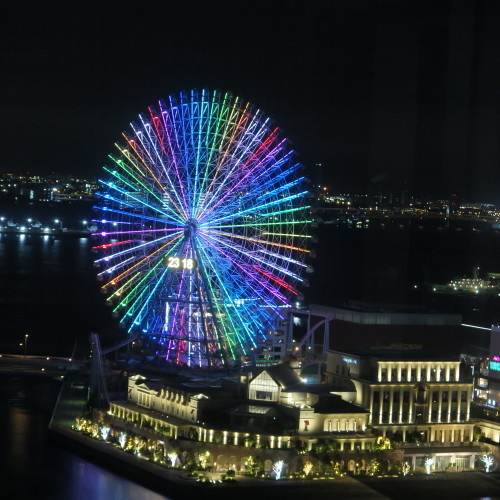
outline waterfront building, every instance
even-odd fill
[[[357,389],[355,402],[369,410],[369,424],[385,436],[398,436],[398,440],[404,442],[417,433],[420,441],[432,443],[467,443],[473,440],[473,424],[470,419],[470,407],[473,387],[470,376],[458,357],[450,357],[428,354],[415,350],[371,350],[329,351],[327,357],[327,381],[332,384],[341,383],[349,380],[353,382]]]
[[[488,384],[486,402],[487,406],[494,408],[500,408],[500,325],[493,325],[491,328],[490,347],[488,368],[487,377]]]
[[[377,437],[367,430],[369,412],[357,405],[345,400],[342,396],[353,399],[354,386],[335,387],[323,384],[313,385],[304,384],[297,372],[286,363],[265,368],[254,376],[250,373],[240,375],[239,379],[225,379],[174,377],[159,379],[152,379],[140,374],[131,375],[128,380],[128,397],[126,401],[111,401],[109,412],[111,416],[120,420],[144,423],[150,428],[175,438],[187,437],[208,443],[213,443],[286,449],[298,445],[310,450],[317,441],[332,441],[341,451],[372,449]]]

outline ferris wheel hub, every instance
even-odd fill
[[[190,218],[186,223],[184,227],[184,237],[189,238],[195,235],[198,230],[199,224],[197,220],[193,218]]]

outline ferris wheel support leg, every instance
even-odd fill
[[[330,319],[325,322],[324,332],[323,345],[323,349],[322,356],[323,360],[326,360],[327,353],[329,349],[330,342],[329,337],[329,329]]]

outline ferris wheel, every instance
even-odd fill
[[[194,90],[173,95],[147,110],[124,136],[105,171],[98,217],[100,244],[93,248],[99,252],[96,264],[107,300],[130,335],[142,335],[151,350],[171,363],[193,366],[219,366],[236,361],[243,355],[249,355],[276,327],[277,321],[283,320],[305,281],[303,271],[307,269],[307,214],[305,180],[288,142],[263,112],[237,97],[216,91]]]

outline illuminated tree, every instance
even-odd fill
[[[205,469],[207,467],[209,456],[210,458],[210,453],[207,451],[203,452],[198,455],[198,458],[201,468]]]
[[[110,432],[110,428],[106,426],[101,426],[100,429],[101,438],[105,441],[106,441],[108,437]]]
[[[405,476],[410,472],[411,468],[409,463],[408,462],[404,462],[402,466],[402,472],[403,476]]]
[[[368,462],[367,467],[367,474],[371,476],[374,476],[378,474],[380,469],[380,462],[375,457]]]
[[[494,463],[494,459],[492,454],[490,453],[484,453],[481,458],[481,461],[485,464],[486,472],[487,473],[491,472],[490,471],[491,466],[492,467]]]
[[[424,464],[426,471],[427,474],[430,474],[432,465],[435,463],[435,459],[431,457],[427,457],[425,460]]]
[[[303,469],[304,475],[308,476],[312,471],[314,466],[313,465],[311,462],[306,462],[303,467]]]
[[[127,442],[127,435],[125,432],[121,432],[119,437],[118,439],[119,443],[122,448],[125,448],[125,446]]]
[[[178,456],[176,452],[171,452],[167,454],[167,455],[170,461],[172,467],[176,467],[175,466],[177,459]]]
[[[278,480],[281,479],[281,475],[283,470],[284,465],[284,461],[283,460],[279,460],[273,464],[273,472],[275,473],[275,477],[277,481]]]

